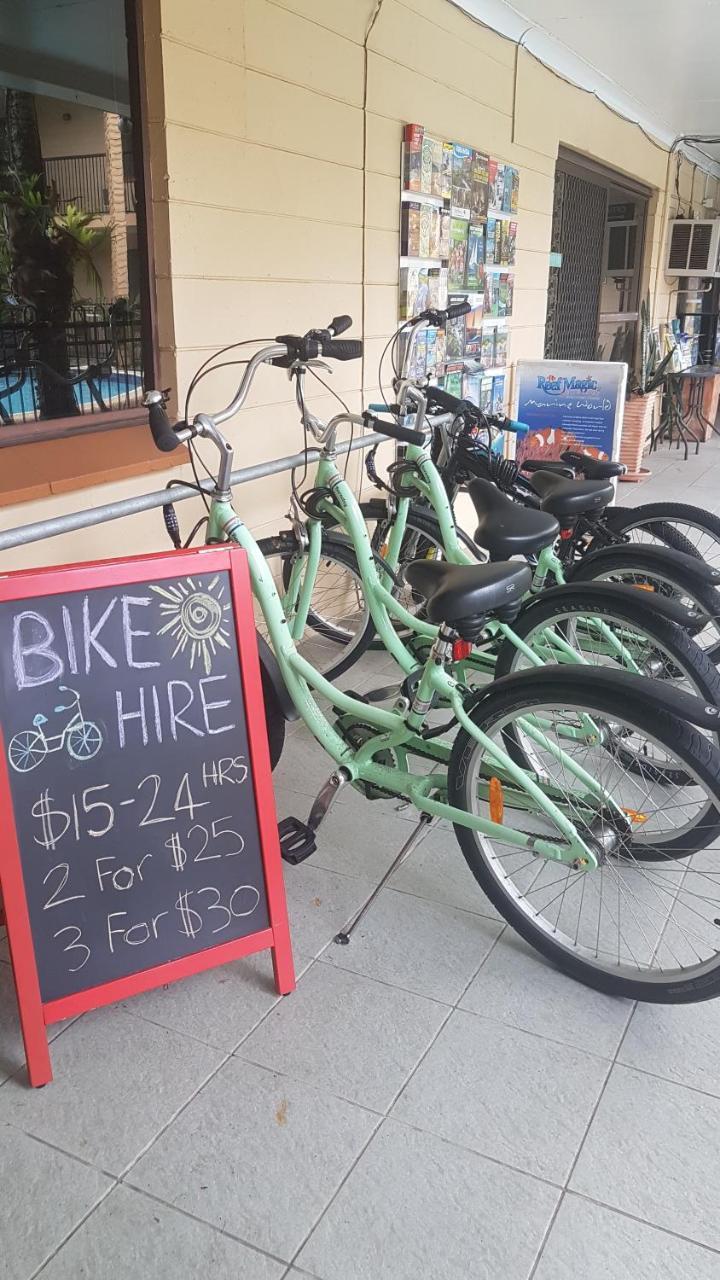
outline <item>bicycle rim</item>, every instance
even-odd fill
[[[523,719],[530,714],[541,718],[547,739],[581,764],[602,785],[609,803],[591,805],[587,792],[558,759],[532,741],[525,741],[526,752],[546,786],[562,797],[562,806],[583,833],[591,831],[593,847],[600,853],[601,865],[590,872],[569,864],[519,857],[516,847],[471,831],[492,900],[504,899],[510,904],[512,923],[526,922],[521,932],[545,939],[554,949],[604,975],[665,986],[669,983],[700,982],[720,966],[720,878],[717,803],[689,750],[671,748],[660,736],[648,734],[629,718],[623,726],[627,736],[653,737],[653,754],[665,753],[669,766],[690,779],[680,794],[668,798],[668,788],[645,782],[624,768],[611,750],[587,743],[570,751],[561,731],[578,721],[579,709],[548,702],[501,715],[486,733],[500,744],[509,734],[523,738]],[[483,798],[483,776],[487,776],[483,750],[477,747],[467,773],[466,793],[470,810],[486,817],[488,804]],[[516,815],[505,818],[509,825],[546,838],[558,839],[553,821],[539,813]],[[672,826],[675,845],[687,833],[688,857],[662,856],[662,846]],[[661,860],[646,861],[643,853],[652,846]],[[709,838],[704,843],[696,837],[704,820]],[[603,713],[586,707],[600,721]]]

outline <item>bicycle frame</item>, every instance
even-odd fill
[[[439,472],[429,455],[429,446],[407,445],[405,460],[415,466],[412,482],[414,491],[426,500],[437,521],[444,555],[449,562],[459,564],[473,564],[473,559],[463,547],[457,534],[451,503]],[[383,557],[391,571],[398,567],[413,495],[400,493],[396,497],[393,514],[388,516],[392,522]],[[559,586],[566,585],[563,564],[549,545],[539,552],[530,590],[533,595],[542,591],[550,577]],[[606,622],[599,618],[589,618],[612,656],[621,660],[626,668],[636,674],[642,673],[632,654]],[[491,620],[486,628],[488,636],[509,639],[533,665],[542,666],[547,659],[537,653],[524,643],[509,625]],[[544,634],[549,649],[561,655],[563,661],[587,666],[582,655],[558,633],[548,630]],[[491,671],[494,667],[494,657],[487,653],[475,653],[466,662],[467,667]],[[400,488],[409,486],[401,477]]]
[[[286,687],[304,723],[350,781],[368,783],[409,801],[419,810],[553,860],[577,863],[589,871],[597,866],[597,858],[578,833],[574,824],[549,792],[551,788],[517,764],[474,724],[464,708],[463,689],[443,665],[430,659],[423,668],[398,639],[387,613],[393,596],[379,581],[366,529],[353,494],[328,457],[322,478],[332,482],[333,496],[348,499],[348,521],[367,551],[360,565],[364,589],[376,590],[383,609],[377,609],[378,623],[387,637],[388,647],[403,668],[420,674],[416,705],[429,704],[435,693],[449,706],[455,719],[483,748],[491,768],[511,797],[510,807],[543,813],[553,820],[568,844],[559,844],[459,809],[447,801],[444,780],[436,775],[412,773],[408,767],[408,756],[416,755],[447,765],[450,755],[450,744],[420,736],[425,716],[413,711],[386,710],[363,702],[331,684],[297,650],[281,599],[268,566],[253,536],[223,494],[213,498],[208,523],[208,541],[229,539],[242,547],[248,557],[253,590],[261,608]],[[372,738],[357,749],[350,746],[329,722],[316,701],[316,693],[326,698],[336,709],[375,730]],[[573,759],[563,754],[564,767],[587,789],[587,795],[607,805],[608,797],[596,780]],[[553,754],[558,753],[536,724],[527,724],[529,736]],[[374,756],[389,749],[397,756],[398,768],[380,763]],[[320,536],[319,522],[310,522],[310,542]],[[437,628],[422,623],[425,634],[437,640]]]

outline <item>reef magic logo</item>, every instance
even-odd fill
[[[538,375],[537,380],[537,388],[547,394],[562,395],[570,392],[584,394],[596,391],[598,387],[598,381],[590,377],[579,378],[574,376],[569,377],[550,374],[546,376]]]

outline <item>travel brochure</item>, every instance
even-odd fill
[[[430,306],[446,307],[450,296],[467,298],[474,307],[468,315],[448,324],[447,331],[427,330],[416,351],[416,374],[441,380],[447,388],[483,404],[487,410],[504,403],[505,379],[500,372],[507,364],[507,334],[491,324],[512,315],[517,238],[517,214],[519,203],[519,173],[515,166],[504,163],[468,145],[439,138],[415,123],[405,127],[401,240],[400,319],[408,319]],[[482,371],[492,369],[490,378]]]

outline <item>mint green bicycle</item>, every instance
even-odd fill
[[[715,730],[718,711],[683,693],[618,671],[549,666],[509,676],[471,694],[455,677],[453,666],[490,621],[512,618],[532,576],[522,561],[471,566],[416,562],[405,571],[415,589],[427,594],[426,619],[419,623],[431,645],[422,663],[401,643],[390,610],[398,607],[374,554],[353,493],[332,458],[332,442],[339,425],[377,426],[389,436],[417,445],[421,438],[409,428],[343,413],[322,428],[326,449],[317,482],[352,532],[364,597],[371,601],[377,632],[407,678],[390,710],[338,689],[298,650],[293,632],[303,635],[312,587],[299,583],[297,608],[289,621],[284,585],[276,581],[258,544],[234,508],[229,485],[233,449],[218,428],[240,410],[259,366],[274,363],[295,373],[317,358],[359,358],[362,344],[336,339],[334,326],[298,337],[286,335],[252,355],[233,401],[221,412],[171,426],[160,391],[147,394],[151,428],[158,448],[166,451],[199,437],[215,445],[221,459],[208,515],[207,541],[231,540],[244,550],[277,665],[268,675],[268,717],[272,724],[279,712],[300,717],[332,761],[332,772],[305,824],[292,819],[282,832],[283,855],[298,862],[314,849],[314,836],[335,795],[349,784],[367,795],[398,797],[418,809],[419,826],[398,857],[404,858],[433,819],[451,822],[472,872],[500,913],[534,946],[573,977],[607,992],[651,1001],[688,1002],[714,997],[720,989],[717,884],[713,874],[720,831],[720,753],[693,725]],[[622,750],[642,761],[644,742],[665,770],[629,770]],[[321,555],[320,537],[309,532],[308,560]],[[430,714],[437,704],[447,710],[449,720],[439,727]],[[333,723],[320,708],[318,694],[339,713]]]
[[[624,584],[590,582],[566,584],[562,560],[554,551],[560,528],[554,515],[515,504],[487,480],[475,479],[469,486],[479,525],[475,545],[457,528],[449,494],[425,434],[402,444],[402,455],[391,465],[385,499],[361,502],[360,510],[368,526],[385,585],[392,586],[396,605],[389,605],[404,643],[419,657],[425,657],[430,641],[422,627],[407,625],[407,612],[423,617],[423,596],[403,580],[404,566],[418,557],[464,565],[477,563],[481,553],[494,561],[522,555],[534,570],[529,592],[511,627],[493,620],[484,627],[482,641],[455,671],[466,683],[550,662],[616,666],[634,673],[668,680],[711,703],[720,704],[720,678],[715,667],[691,637],[694,612],[662,596],[648,596]],[[376,640],[371,603],[348,580],[355,564],[347,545],[357,551],[342,512],[323,499],[322,462],[317,482],[304,504],[305,525],[296,518],[293,535],[286,535],[284,581],[289,617],[294,617],[301,581],[312,602],[303,613],[304,633],[295,628],[295,641],[314,642],[325,661],[324,673],[331,678],[349,669]],[[410,377],[417,334],[431,321],[438,324],[447,313],[427,313],[404,326],[404,356],[393,385],[396,420],[416,429],[425,427],[428,403],[446,410],[432,420],[432,430],[445,442],[458,428],[458,415],[468,404]],[[586,510],[607,505],[607,485],[574,487]],[[323,522],[322,555],[307,561],[304,546],[319,533],[318,522]],[[317,436],[313,415],[305,415],[306,426]],[[387,406],[373,405],[370,410],[387,413]],[[504,419],[505,430],[522,426]],[[452,453],[450,440],[442,446]]]
[[[336,498],[335,423],[328,428],[307,409],[304,379],[313,362],[293,368],[298,406],[305,430],[322,445],[317,473],[305,493],[293,492],[293,530],[259,543],[265,557],[282,562],[275,570],[290,631],[297,646],[330,679],[350,669],[370,646],[390,650],[407,693],[434,641],[437,630],[424,621],[424,600],[443,561],[458,565],[478,564],[478,552],[461,541],[441,473],[432,459],[425,431],[426,400],[435,392],[409,378],[415,335],[428,320],[421,318],[409,326],[402,374],[395,381],[397,423],[391,425],[364,416],[363,422],[394,436],[403,453],[391,468],[387,502],[358,504]],[[484,620],[473,643],[457,655],[451,671],[467,687],[525,668],[541,669],[548,663],[617,668],[663,680],[674,689],[684,689],[714,706],[720,705],[719,673],[680,624],[689,612],[660,597],[651,610],[646,595],[625,585],[588,583],[566,585],[554,545],[560,528],[553,515],[517,506],[485,481],[476,480],[478,507],[483,519],[482,540],[487,553],[501,561],[516,554],[527,557],[533,568],[531,587],[520,604]],[[633,743],[627,739],[617,748],[626,763],[648,777],[655,767],[655,781],[683,783],[684,775],[669,772],[662,755],[655,759],[647,742],[642,745],[642,758],[633,757]],[[372,545],[381,584],[388,590],[380,602],[375,584],[369,596],[364,594],[360,563],[367,558],[367,534],[357,512],[367,521],[375,515]],[[411,575],[422,575],[422,589],[405,580],[405,570],[415,557],[426,560],[425,568],[412,567]],[[398,692],[392,684],[365,694],[372,701],[384,701]],[[346,719],[343,726],[357,738],[365,730]],[[390,613],[395,633],[390,639],[382,630]]]

